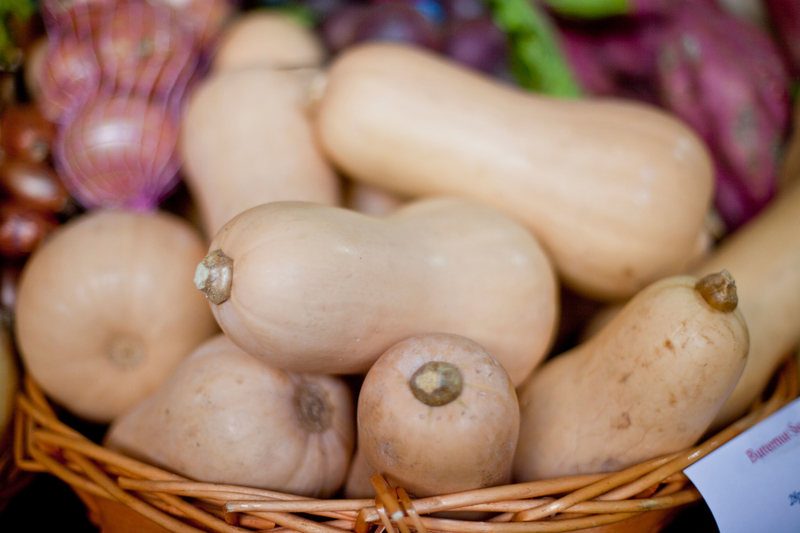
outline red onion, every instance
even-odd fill
[[[18,203],[40,211],[56,213],[68,206],[69,196],[59,177],[49,165],[41,163],[35,163],[18,160],[9,160],[0,165],[0,184]]]
[[[71,10],[50,12],[48,28],[50,44],[45,62],[42,84],[43,96],[42,109],[51,120],[59,120],[65,110],[81,104],[99,90],[107,92],[133,92],[156,98],[166,98],[172,91],[182,91],[188,78],[197,66],[198,56],[192,31],[172,9],[160,4],[153,4],[139,0],[124,0],[117,2],[74,5]]]
[[[9,324],[13,323],[17,299],[18,286],[21,270],[21,261],[11,261],[5,260],[0,268],[0,321]]]
[[[42,162],[49,158],[51,146],[56,134],[56,126],[44,118],[36,106],[29,104],[17,104],[8,108],[4,111],[0,120],[0,147],[6,160],[16,159],[36,163]]]
[[[57,1],[46,1],[43,5],[43,17],[47,26],[48,44],[41,72],[41,97],[37,102],[42,113],[50,122],[58,122],[66,111],[85,100],[99,85],[101,77],[99,62],[93,48],[92,36],[92,28],[99,24],[98,20],[102,10],[102,3],[76,3],[68,10]]]
[[[37,211],[7,200],[0,207],[0,254],[9,258],[18,258],[27,256],[35,249],[45,236],[57,226],[57,221],[47,214]]]
[[[80,109],[64,123],[55,144],[56,167],[69,192],[85,207],[125,208],[142,210],[153,209],[174,187],[178,179],[177,172],[179,165],[176,148],[178,138],[179,118],[175,108],[134,95],[115,95],[108,97],[100,98]]]
[[[234,13],[234,7],[231,0],[158,0],[163,4],[175,10],[180,18],[184,19],[192,27],[196,40],[202,49],[207,50],[212,48],[225,25]]]

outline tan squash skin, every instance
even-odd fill
[[[110,448],[196,480],[249,486],[314,497],[330,497],[343,484],[354,443],[355,429],[352,397],[344,382],[332,376],[291,374],[271,367],[241,351],[223,335],[218,335],[200,346],[177,370],[164,386],[117,419],[110,427],[105,444]],[[297,408],[298,386],[314,392],[312,411],[321,416],[304,419]]]
[[[160,386],[197,344],[219,331],[207,303],[189,279],[198,261],[202,259],[206,246],[200,235],[188,222],[166,212],[138,213],[119,211],[94,211],[72,220],[57,230],[26,262],[20,279],[16,315],[16,338],[25,368],[47,394],[78,416],[97,422],[106,423]]]
[[[772,204],[755,219],[727,239],[703,262],[692,270],[692,274],[699,276],[719,270],[723,265],[736,280],[739,297],[739,308],[747,323],[750,336],[750,351],[744,371],[735,388],[715,419],[712,428],[717,429],[727,425],[747,412],[750,405],[760,396],[783,360],[800,342],[800,237],[800,187],[794,187],[776,198]]]
[[[259,10],[253,10],[242,13],[227,25],[221,36],[213,57],[211,69],[215,72],[258,66],[273,68],[318,67],[322,65],[326,55],[324,47],[315,33],[311,30],[302,26],[290,16],[279,12]]]
[[[366,460],[364,453],[357,447],[352,457],[344,487],[344,497],[348,499],[352,499],[375,498],[376,492],[369,480],[375,471]]]
[[[707,428],[734,386],[744,367],[749,344],[746,324],[737,308],[731,312],[714,310],[694,288],[697,278],[689,276],[675,276],[656,282],[638,293],[608,325],[586,342],[550,360],[533,374],[520,389],[521,423],[520,438],[514,464],[514,477],[518,482],[618,470],[651,458],[683,449],[695,443]]]
[[[357,417],[359,449],[370,466],[383,475],[391,485],[404,487],[408,492],[420,496],[443,494],[505,484],[510,481],[511,467],[519,429],[519,408],[514,387],[500,364],[480,345],[461,336],[435,333],[413,337],[396,344],[386,351],[367,373],[359,395]],[[450,363],[460,374],[461,393],[444,405],[430,406],[416,397],[411,385],[417,378],[425,392],[442,383],[438,376],[432,372],[433,383],[426,382],[425,373],[416,378],[418,370],[429,362]]]
[[[383,218],[372,217],[342,208],[297,202],[282,202],[259,206],[236,217],[212,241],[209,251],[220,250],[234,261],[228,301],[211,307],[222,329],[242,350],[286,370],[345,374],[366,372],[378,357],[393,344],[412,335],[435,331],[457,333],[473,339],[489,350],[504,365],[515,384],[520,384],[545,355],[555,330],[558,304],[555,278],[548,259],[531,234],[504,214],[465,199],[443,198],[414,202]]]
[[[351,182],[347,184],[344,202],[344,207],[366,214],[374,216],[381,216],[389,214],[402,206],[409,201],[408,199],[384,190],[380,188],[357,182]]]
[[[692,256],[711,197],[713,177],[709,152],[689,127],[655,108],[624,101],[556,100],[517,90],[419,49],[384,43],[353,47],[333,60],[314,115],[314,125],[324,153],[349,177],[411,197],[442,194],[466,196],[500,209],[520,219],[539,237],[567,285],[595,298],[626,298],[651,282],[682,270]]]
[[[309,72],[280,71],[263,68],[253,68],[217,74],[204,79],[192,95],[183,119],[180,152],[183,157],[186,182],[199,207],[209,237],[213,237],[220,228],[237,214],[251,207],[272,201],[291,200],[336,204],[340,202],[340,183],[338,177],[318,151],[303,109],[305,94],[309,81]]]

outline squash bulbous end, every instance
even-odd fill
[[[320,386],[314,383],[303,381],[296,387],[293,402],[296,413],[303,428],[312,433],[319,433],[327,430],[332,426],[333,420],[334,409],[326,391]]]
[[[132,336],[124,335],[111,341],[108,351],[108,355],[113,365],[119,369],[125,371],[132,370],[142,365],[147,357],[147,351],[143,342],[138,337]]]
[[[220,305],[229,299],[230,295],[233,271],[233,260],[223,253],[221,249],[217,249],[208,253],[201,263],[199,263],[194,276],[194,282],[198,289],[203,292],[209,301],[216,305]]]
[[[724,312],[731,312],[735,310],[738,304],[738,297],[735,282],[727,270],[723,269],[721,272],[707,275],[701,279],[696,283],[695,288],[712,308]]]
[[[450,363],[438,361],[430,361],[419,367],[410,378],[409,385],[415,397],[424,404],[434,407],[445,405],[457,399],[462,391],[463,385],[461,374],[458,368]]]

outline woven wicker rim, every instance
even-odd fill
[[[798,397],[798,364],[792,356],[780,367],[769,399],[757,402],[748,414],[703,443],[679,452],[650,460],[618,472],[577,476],[508,485],[412,500],[403,488],[390,487],[378,474],[370,479],[378,495],[373,499],[313,499],[273,491],[230,485],[196,482],[125,456],[96,444],[58,419],[38,385],[26,376],[24,390],[18,394],[14,430],[14,456],[17,467],[28,472],[46,472],[56,476],[78,491],[121,503],[170,531],[182,533],[209,531],[224,533],[270,530],[276,533],[290,530],[305,533],[368,533],[376,528],[378,533],[401,533],[438,531],[452,533],[527,533],[572,531],[619,522],[652,511],[675,508],[702,499],[682,470]],[[497,514],[487,521],[456,520],[424,516],[441,511],[483,511]]]

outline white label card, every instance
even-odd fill
[[[800,533],[800,399],[798,399],[738,436],[684,470],[705,499],[717,523],[720,533],[748,533],[759,532],[782,533]]]

